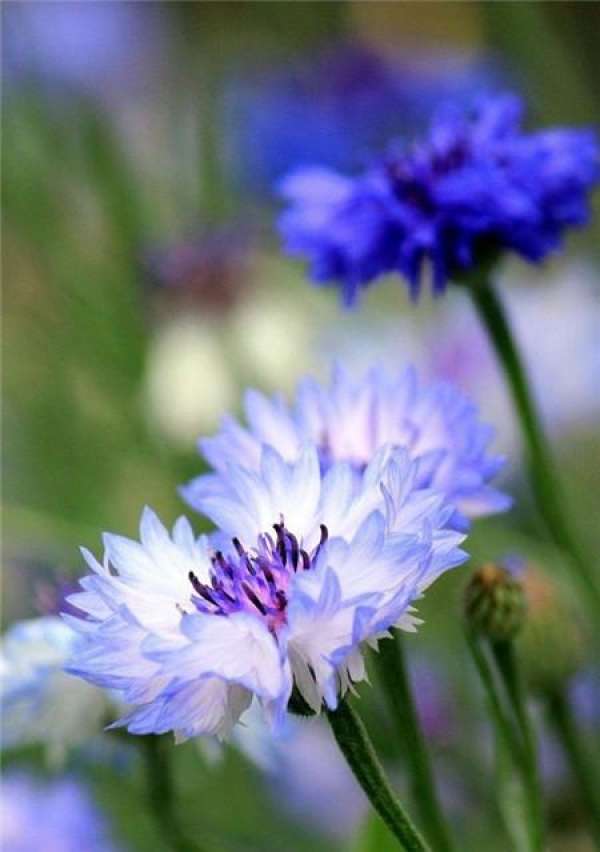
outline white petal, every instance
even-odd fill
[[[225,680],[241,684],[260,696],[273,700],[280,694],[284,684],[280,651],[275,640],[261,621],[245,613],[241,612],[225,617],[206,615],[200,613],[186,616],[182,619],[182,630],[189,643],[185,647],[160,656],[161,673],[168,677],[176,677],[182,680],[189,680],[209,674],[216,675]]]

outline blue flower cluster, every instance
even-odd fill
[[[81,580],[81,591],[68,599],[83,616],[63,616],[80,637],[67,671],[102,687],[116,690],[132,710],[116,723],[137,734],[175,732],[179,739],[205,734],[225,736],[256,699],[272,723],[281,725],[294,690],[316,714],[324,706],[333,709],[350,686],[366,677],[363,653],[394,627],[416,630],[415,603],[437,578],[467,558],[462,548],[468,518],[508,508],[509,500],[490,485],[503,460],[488,453],[491,432],[469,402],[448,386],[420,387],[412,370],[393,377],[377,369],[355,383],[339,369],[328,389],[308,380],[301,385],[295,410],[251,392],[247,398],[248,430],[229,418],[219,434],[201,445],[214,472],[195,481],[185,491],[192,505],[215,524],[216,532],[196,539],[187,520],[181,517],[170,534],[150,509],[142,517],[139,542],[107,534],[102,561],[83,551],[91,573]]]
[[[406,451],[384,447],[357,478],[348,464],[335,464],[322,474],[316,449],[308,444],[296,462],[286,463],[273,447],[264,445],[258,471],[231,464],[225,479],[202,499],[202,511],[218,526],[215,534],[195,539],[188,521],[181,517],[170,534],[151,511],[145,510],[140,527],[140,543],[108,534],[102,562],[84,552],[90,571],[72,602],[86,614],[82,619],[65,616],[82,639],[67,670],[99,686],[118,690],[132,711],[116,723],[137,734],[174,732],[180,740],[205,733],[225,737],[256,697],[271,722],[280,727],[295,687],[315,714],[325,705],[333,709],[349,687],[367,676],[362,651],[394,626],[413,631],[418,623],[413,606],[432,582],[467,558],[460,545],[465,536],[453,527],[454,508],[441,493],[418,486],[418,465]]]
[[[131,708],[115,724],[137,734],[174,732],[178,740],[201,735],[226,736],[254,702],[280,728],[288,709],[300,700],[315,713],[336,707],[346,692],[366,677],[364,653],[393,629],[416,630],[415,604],[438,578],[467,559],[462,546],[472,518],[506,510],[511,500],[494,486],[504,461],[490,449],[494,430],[480,420],[476,407],[449,383],[421,384],[412,368],[395,374],[376,367],[357,380],[338,366],[329,384],[302,380],[292,404],[250,390],[245,397],[245,423],[226,416],[219,433],[199,443],[210,470],[182,489],[189,504],[215,525],[211,535],[196,537],[189,522],[181,517],[170,532],[149,508],[142,514],[139,541],[106,534],[102,559],[83,551],[90,571],[69,601],[73,611],[62,616],[77,635],[66,671],[115,692]],[[352,303],[362,287],[384,272],[402,272],[416,297],[426,265],[431,269],[434,291],[441,291],[451,276],[459,276],[508,248],[535,262],[557,246],[565,228],[583,223],[588,215],[588,192],[599,177],[597,142],[589,131],[553,130],[529,134],[521,129],[522,107],[514,96],[484,101],[473,115],[448,110],[435,119],[425,143],[385,160],[356,181],[323,169],[300,172],[286,180],[284,191],[293,203],[281,222],[290,249],[310,256],[316,279],[341,281],[345,302]]]
[[[531,262],[540,261],[559,246],[564,229],[583,225],[589,217],[588,194],[600,177],[599,149],[594,133],[588,130],[556,129],[528,132],[522,128],[523,104],[516,96],[506,95],[482,100],[475,111],[468,113],[455,108],[439,112],[422,143],[389,154],[359,177],[349,178],[324,168],[309,168],[292,173],[281,184],[281,193],[291,206],[281,215],[280,228],[288,252],[310,259],[312,277],[319,283],[332,282],[340,285],[344,303],[354,304],[361,289],[383,274],[399,273],[408,280],[412,297],[417,297],[426,272],[431,276],[434,293],[442,292],[451,277],[460,275],[510,249]]]

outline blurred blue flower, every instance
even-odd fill
[[[117,848],[111,840],[107,824],[87,789],[74,777],[66,777],[46,782],[24,773],[13,770],[5,775],[0,790],[0,799],[2,814],[0,825],[0,846],[4,852],[32,852],[36,850],[47,852],[113,852]]]
[[[352,169],[363,166],[370,160],[372,150],[381,150],[391,138],[412,133],[422,125],[432,109],[448,98],[461,101],[490,90],[495,86],[498,73],[489,62],[476,61],[466,55],[444,51],[429,53],[405,53],[393,59],[380,53],[374,47],[356,42],[335,42],[324,50],[310,56],[304,55],[282,69],[272,69],[253,80],[234,80],[228,92],[228,107],[232,133],[231,167],[238,170],[243,184],[271,193],[274,184],[292,169],[317,163],[333,168]]]
[[[281,184],[281,193],[290,205],[280,218],[280,229],[288,252],[308,258],[315,282],[339,284],[345,304],[354,304],[361,289],[383,274],[399,273],[407,279],[412,297],[417,298],[426,271],[431,276],[434,293],[442,292],[450,279],[495,259],[505,249],[536,263],[558,248],[565,229],[585,224],[589,215],[588,194],[600,177],[598,144],[594,133],[588,130],[559,129],[525,132],[522,127],[523,104],[515,95],[483,99],[473,112],[448,107],[437,113],[423,142],[389,154],[360,177],[350,178],[324,168],[309,168],[292,173]]]
[[[596,667],[589,667],[576,674],[569,687],[569,696],[577,718],[582,725],[592,728],[597,728],[600,718],[600,670]]]
[[[318,447],[321,466],[325,471],[333,462],[348,462],[360,474],[379,449],[387,444],[405,448],[417,462],[415,473],[418,487],[430,487],[442,493],[468,518],[505,510],[510,506],[510,499],[489,484],[503,466],[504,459],[488,451],[494,430],[479,419],[477,408],[451,384],[444,382],[421,385],[413,368],[393,375],[380,368],[371,369],[361,380],[355,380],[338,365],[328,388],[309,377],[299,384],[293,408],[279,396],[269,399],[253,389],[247,392],[245,399],[246,428],[230,417],[225,417],[218,435],[200,441],[201,451],[217,473],[199,476],[181,490],[184,497],[194,509],[203,506],[204,495],[226,485],[229,465],[233,463],[254,469],[259,467],[262,444],[269,444],[288,461],[296,460],[305,441],[313,441]]]
[[[458,719],[457,708],[451,690],[447,672],[432,660],[422,654],[417,654],[411,662],[411,677],[413,685],[413,693],[423,733],[429,742],[444,745],[451,741],[458,731]]]
[[[143,513],[139,543],[113,535],[105,536],[106,553],[102,564],[83,552],[93,574],[81,580],[83,590],[70,601],[88,615],[84,620],[65,616],[85,641],[67,670],[98,685],[118,689],[135,709],[116,723],[137,734],[175,731],[179,739],[204,734],[226,735],[257,696],[273,724],[282,722],[294,685],[306,704],[317,714],[324,702],[332,709],[351,684],[364,678],[363,642],[375,643],[393,625],[413,631],[418,623],[412,605],[438,576],[466,559],[459,545],[465,537],[448,526],[454,510],[438,492],[417,486],[417,466],[404,451],[383,447],[359,478],[347,464],[333,464],[323,476],[316,449],[309,445],[289,465],[272,447],[264,447],[257,473],[233,464],[228,468],[227,490],[206,491],[199,507],[219,528],[212,538],[195,539],[188,521],[179,519],[171,536],[149,509]]]
[[[161,40],[160,32],[161,10],[125,3],[90,3],[83,0],[73,2],[37,3],[10,3],[5,8],[4,22],[8,36],[5,40],[6,50],[4,69],[10,84],[31,80],[52,88],[54,92],[71,89],[100,96],[119,97],[146,82],[158,64]]]

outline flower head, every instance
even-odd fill
[[[389,155],[358,178],[348,178],[326,169],[305,169],[290,175],[282,184],[282,194],[291,204],[281,218],[281,231],[289,252],[310,258],[313,278],[318,282],[339,282],[345,303],[354,303],[360,290],[382,274],[399,273],[407,279],[413,296],[418,296],[425,268],[430,268],[434,292],[442,292],[451,276],[461,275],[507,249],[535,263],[559,247],[564,229],[584,224],[589,216],[588,194],[600,177],[598,144],[592,131],[559,129],[525,132],[522,127],[523,103],[515,96],[506,96],[484,99],[473,113],[444,109],[434,120],[423,142]]]
[[[87,614],[85,619],[67,618],[86,640],[68,670],[99,685],[119,689],[125,701],[136,706],[120,723],[134,733],[175,731],[180,737],[227,733],[256,695],[274,723],[282,719],[294,688],[314,712],[337,705],[339,695],[365,676],[362,643],[374,643],[393,625],[415,629],[412,604],[441,573],[463,561],[462,536],[448,525],[454,509],[437,492],[417,487],[417,465],[405,452],[383,447],[359,478],[348,464],[333,464],[323,476],[315,447],[308,446],[289,464],[272,448],[264,447],[258,472],[230,464],[228,471],[229,490],[204,493],[200,508],[219,528],[212,537],[195,539],[187,521],[179,519],[171,537],[151,511],[144,512],[140,529],[141,543],[106,535],[103,564],[84,552],[93,574],[80,581],[83,589],[71,602]]]
[[[49,782],[44,782],[24,773],[13,771],[4,776],[0,794],[2,817],[0,828],[0,845],[4,852],[26,852],[30,850],[54,850],[64,852],[78,852],[83,849],[93,852],[113,852],[117,848],[112,842],[103,816],[97,808],[88,791],[75,777],[65,777]]]
[[[417,462],[418,485],[442,492],[467,518],[504,510],[510,506],[510,499],[491,486],[490,482],[503,465],[504,459],[489,453],[488,447],[493,435],[492,427],[480,421],[476,407],[449,383],[420,384],[412,367],[397,375],[376,367],[359,380],[354,380],[338,365],[328,387],[308,378],[300,383],[293,408],[278,397],[269,399],[255,391],[248,391],[245,398],[246,428],[230,417],[224,419],[219,434],[200,441],[201,451],[217,473],[198,477],[183,489],[183,495],[194,508],[199,508],[205,493],[216,488],[227,489],[227,466],[232,463],[255,469],[259,466],[262,444],[270,444],[288,461],[296,460],[305,441],[311,441],[318,447],[321,468],[326,471],[334,462],[347,462],[360,475],[379,449],[386,444],[405,448]]]

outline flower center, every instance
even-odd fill
[[[301,547],[297,537],[286,528],[283,520],[273,525],[275,536],[268,533],[261,535],[255,548],[245,549],[238,538],[231,539],[236,552],[226,555],[218,550],[211,558],[212,563],[210,583],[202,583],[192,571],[188,575],[193,589],[192,602],[199,612],[216,615],[229,615],[236,612],[245,611],[260,616],[274,634],[285,623],[290,579],[298,571],[309,570],[314,564],[320,549],[328,538],[328,528],[322,524],[320,541],[311,553]]]
[[[463,138],[457,138],[453,143],[445,146],[443,150],[425,147],[419,149],[413,154],[388,163],[387,174],[396,197],[401,201],[411,205],[425,215],[433,215],[439,209],[434,194],[436,180],[445,176],[463,167],[469,155],[468,145]]]

